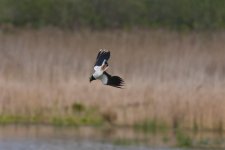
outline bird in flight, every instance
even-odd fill
[[[122,88],[124,85],[124,80],[118,76],[112,76],[106,72],[109,66],[107,61],[109,60],[110,56],[110,51],[105,50],[101,49],[98,54],[96,60],[96,62],[94,66],[94,72],[90,78],[90,82],[94,80],[101,80],[104,85],[107,85],[112,86],[118,88]]]

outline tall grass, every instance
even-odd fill
[[[210,33],[206,32],[198,33],[194,32],[188,33],[181,33],[162,30],[153,31],[149,30],[144,30],[122,31],[118,30],[106,31],[93,31],[87,30],[70,32],[47,28],[39,30],[1,31],[0,38],[0,114],[15,115],[28,115],[59,116],[72,115],[74,103],[80,103],[89,106],[96,106],[105,118],[118,125],[132,125],[141,121],[147,120],[163,122],[170,126],[175,128],[180,127],[198,129],[223,129],[225,117],[225,103],[224,99],[225,95],[225,32]],[[89,83],[89,77],[93,70],[93,65],[97,53],[100,48],[105,48],[111,51],[110,67],[108,72],[123,77],[126,82],[126,86],[123,90],[105,86],[97,81]]]

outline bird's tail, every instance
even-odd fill
[[[123,79],[118,76],[112,76],[109,81],[108,84],[109,85],[114,87],[121,88],[123,87],[125,83]]]

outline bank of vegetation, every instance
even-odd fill
[[[84,0],[19,0],[21,1],[11,0],[0,0],[0,24],[18,26],[22,27],[26,26],[33,27],[54,26],[62,28],[70,28],[74,29],[87,27],[93,29],[116,28],[131,28],[135,27],[156,28],[166,28],[184,30],[221,29],[225,29],[225,1],[221,0],[122,0]]]

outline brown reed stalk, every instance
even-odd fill
[[[225,32],[216,32],[212,33],[200,32],[181,33],[164,30],[142,30],[122,31],[118,30],[104,31],[92,31],[88,30],[76,31],[64,31],[48,28],[47,29],[35,30],[26,29],[22,30],[16,30],[12,32],[0,32],[0,114],[33,114],[42,113],[49,116],[58,114],[63,115],[68,115],[71,111],[67,109],[75,102],[79,102],[84,104],[97,106],[104,113],[108,111],[114,114],[114,122],[118,124],[130,124],[147,119],[152,120],[156,119],[165,122],[171,127],[208,128],[212,129],[219,128],[224,128],[225,110],[224,92],[225,86]],[[95,60],[96,54],[100,48],[105,48],[111,51],[111,55],[109,73],[121,76],[125,79],[126,83],[125,89],[121,90],[110,87],[103,86],[100,82],[96,81],[90,84],[88,79],[93,70],[93,64]]]

